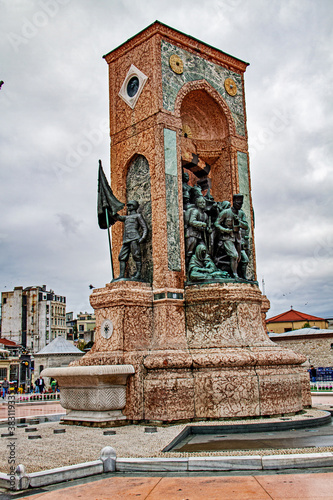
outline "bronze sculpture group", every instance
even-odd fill
[[[245,214],[242,209],[243,201],[243,194],[234,194],[232,207],[229,201],[216,202],[210,194],[209,189],[207,194],[203,196],[200,187],[196,185],[192,187],[188,185],[189,177],[186,171],[183,175],[183,195],[185,242],[185,256],[188,279],[191,282],[226,279],[247,280],[247,269],[250,251],[249,240],[250,229]]]
[[[199,186],[192,187],[188,186],[185,175],[185,185],[183,190],[184,202],[185,254],[188,282],[219,281],[228,279],[247,280],[247,268],[249,260],[249,226],[242,208],[243,202],[243,194],[234,194],[232,207],[229,201],[215,202],[209,194],[204,197]],[[120,272],[117,280],[125,278],[126,265],[131,254],[136,266],[136,272],[130,279],[137,280],[141,278],[142,260],[140,246],[147,238],[147,225],[142,215],[138,213],[139,203],[135,200],[127,202],[127,215],[115,214],[114,220],[124,222],[123,244],[118,257],[120,268]]]
[[[217,202],[210,194],[210,189],[204,196],[199,185],[189,186],[189,173],[183,172],[183,199],[185,242],[185,259],[188,282],[195,282],[228,280],[232,279],[237,281],[248,280],[247,273],[250,251],[249,237],[250,231],[243,208],[243,195],[237,193],[233,197],[233,205],[229,201]],[[132,200],[127,203],[127,215],[117,214],[125,205],[117,200],[107,182],[100,161],[99,170],[98,193],[98,216],[99,226],[103,229],[107,229],[116,222],[120,221],[124,223],[123,243],[118,257],[120,270],[119,275],[115,280],[126,279],[141,280],[142,258],[140,244],[147,240],[148,228],[142,214],[138,212],[139,206],[138,201]],[[130,278],[125,277],[126,267],[131,254],[136,267],[135,274]],[[110,236],[109,236],[111,263],[113,269]]]

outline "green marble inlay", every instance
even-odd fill
[[[167,42],[162,39],[161,46],[162,73],[163,107],[167,110],[174,111],[175,100],[179,91],[187,82],[205,79],[212,87],[216,89],[223,98],[229,107],[235,122],[236,132],[240,135],[245,136],[245,127],[244,112],[242,94],[242,80],[241,75],[215,64]],[[183,73],[179,75],[173,72],[169,64],[169,59],[172,54],[176,54],[182,59],[184,67]],[[224,80],[229,77],[236,82],[238,90],[236,96],[230,96],[226,91],[224,87]]]
[[[250,248],[252,248],[253,237],[251,227],[251,221],[252,217],[250,203],[250,186],[248,168],[248,159],[247,154],[239,151],[237,153],[238,168],[239,184],[239,193],[244,195],[242,211],[243,210],[245,213],[248,222],[250,226]],[[253,259],[251,254],[249,263],[248,268],[248,276],[253,275]]]
[[[243,210],[248,218],[250,214],[250,203],[249,199],[250,191],[249,184],[248,165],[247,154],[239,151],[237,153],[238,166],[239,184],[239,192],[244,195]]]
[[[179,212],[178,201],[178,191],[177,168],[177,139],[175,131],[168,129],[164,129],[164,144],[165,166],[166,197],[167,219],[167,239],[168,261],[168,269],[175,271],[181,271],[180,246]]]

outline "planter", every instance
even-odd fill
[[[100,365],[96,366],[85,366],[54,368],[48,368],[44,370],[41,375],[47,377],[51,377],[57,380],[60,390],[60,403],[65,409],[70,410],[65,417],[61,418],[64,422],[90,425],[101,426],[119,422],[126,419],[121,410],[125,407],[126,401],[126,392],[127,376],[134,374],[134,369],[132,365]],[[58,399],[58,394],[52,394],[51,398]]]

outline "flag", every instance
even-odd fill
[[[101,229],[107,229],[108,227],[106,219],[106,208],[108,212],[109,225],[113,225],[116,221],[115,215],[124,208],[125,204],[121,202],[115,197],[103,171],[101,159],[99,162],[98,185],[97,214],[98,212],[98,224]]]

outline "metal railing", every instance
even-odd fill
[[[14,394],[16,403],[21,403],[27,402],[25,403],[35,402],[56,401],[60,400],[60,394],[61,393],[58,392],[54,393],[42,393],[36,394],[38,393],[24,394]],[[4,401],[8,403],[8,395],[7,395]],[[13,394],[11,393],[10,395],[12,399]]]
[[[333,391],[333,380],[329,381],[318,381],[314,382],[310,381],[311,392],[312,391]]]

